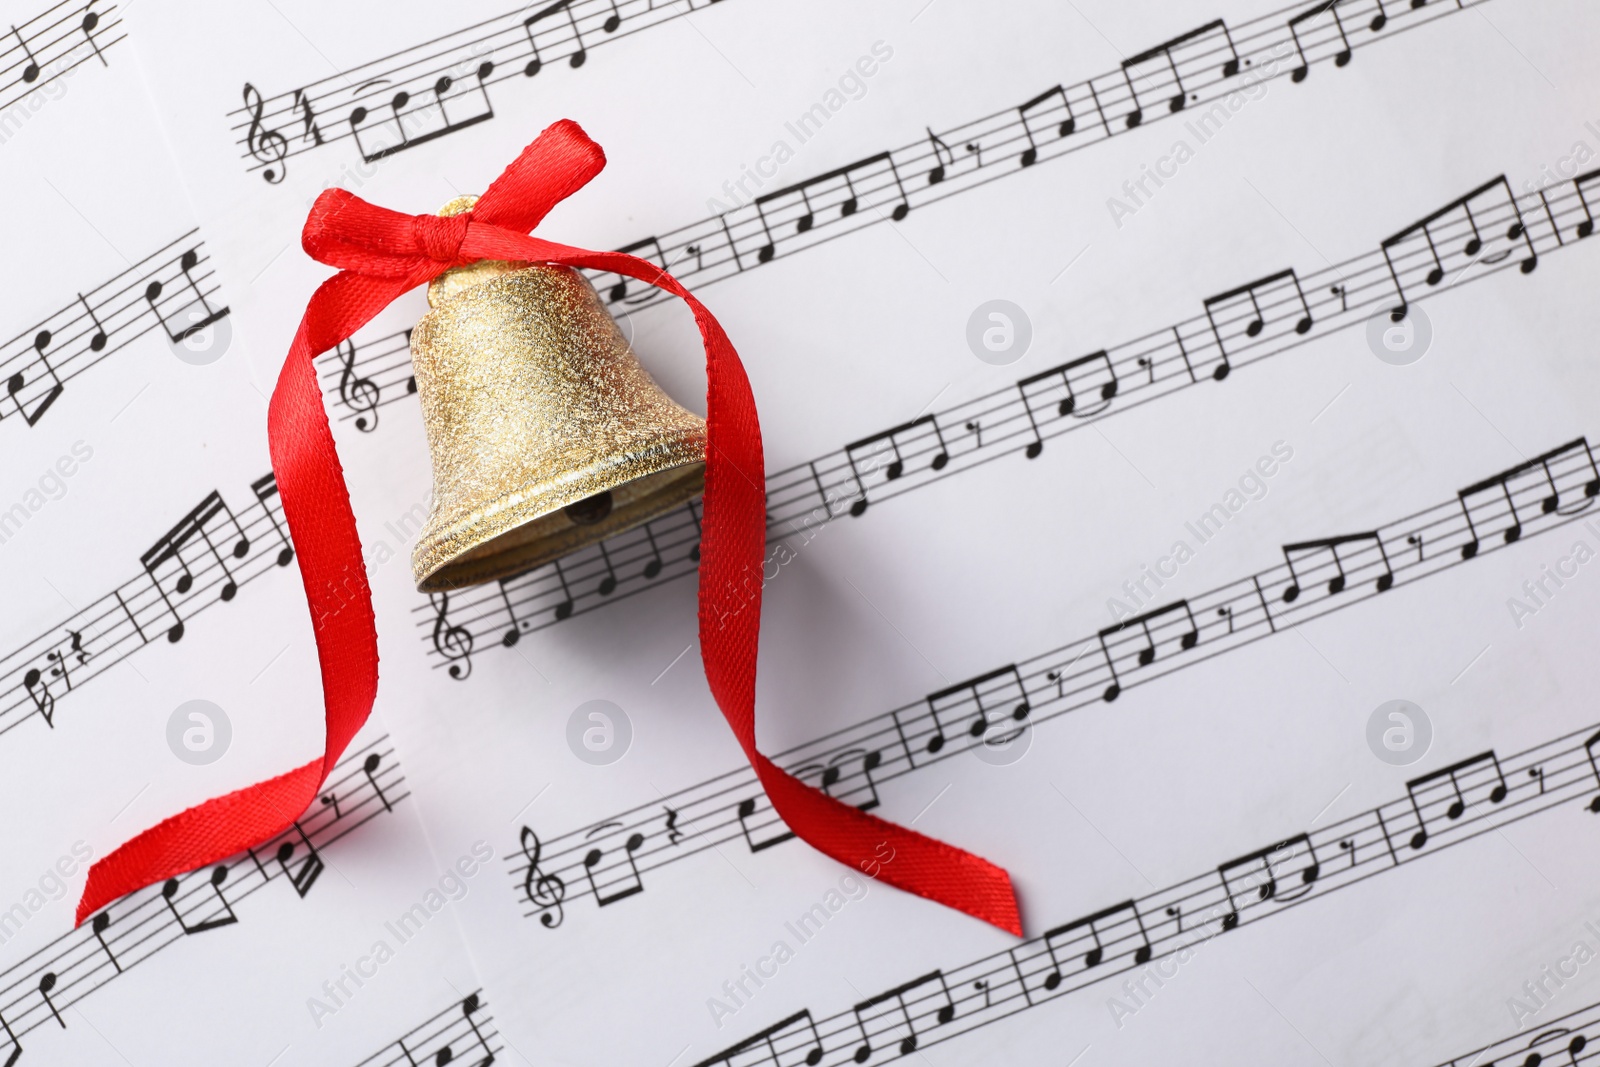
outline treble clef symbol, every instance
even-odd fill
[[[536,834],[525,825],[521,831],[521,848],[529,862],[528,871],[523,883],[523,888],[529,902],[539,909],[540,923],[547,928],[554,928],[560,925],[565,915],[561,906],[565,894],[565,882],[557,875],[541,873],[538,868],[541,851],[541,844]]]
[[[462,680],[470,675],[471,667],[470,656],[473,646],[473,635],[466,628],[448,623],[448,593],[439,593],[436,600],[434,594],[429,594],[430,602],[437,612],[432,634],[434,649],[448,661],[461,660],[461,663],[453,663],[447,671],[453,679]]]
[[[346,341],[337,346],[343,368],[339,383],[339,394],[341,402],[358,414],[354,424],[361,432],[370,432],[375,429],[378,421],[377,412],[380,396],[380,387],[370,379],[356,374],[354,368],[356,350],[353,342]],[[371,414],[370,423],[366,415]]]
[[[280,166],[275,169],[274,164],[281,164],[288,153],[287,139],[275,130],[264,129],[261,120],[264,104],[259,92],[247,81],[243,90],[243,100],[246,108],[251,110],[251,121],[247,134],[247,149],[256,160],[268,165],[262,170],[263,177],[268,183],[275,184],[283,180],[286,169]]]

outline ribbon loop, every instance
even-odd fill
[[[762,441],[754,399],[737,353],[712,314],[666,271],[636,256],[571,248],[526,235],[553,206],[589,181],[604,165],[604,153],[575,123],[564,119],[543,132],[487,189],[472,212],[451,218],[406,215],[370,204],[342,189],[327,190],[314,203],[302,235],[307,254],[342,270],[313,293],[269,404],[268,430],[275,477],[310,607],[327,709],[324,755],[293,771],[188,809],[141,833],[93,865],[76,916],[80,924],[107,902],[152,883],[223,859],[286,832],[308,806],[372,708],[377,686],[377,645],[372,603],[355,522],[312,360],[346,339],[403,293],[438,276],[465,256],[590,268],[635,278],[682,298],[694,314],[707,357],[707,455],[698,599],[701,653],[710,688],[778,814],[795,834],[826,854],[880,880],[972,915],[1021,936],[1016,896],[1006,871],[972,854],[862,812],[797,779],[757,751],[755,737],[755,675],[760,623],[760,586],[766,531]],[[732,607],[718,600],[729,589],[747,590]]]

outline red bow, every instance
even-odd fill
[[[1021,936],[1018,908],[1008,874],[985,860],[850,807],[782,771],[755,748],[754,688],[765,533],[764,463],[756,407],[740,358],[714,317],[670,275],[644,260],[619,253],[585,251],[526,235],[555,205],[587,183],[605,166],[604,152],[574,123],[565,119],[546,129],[494,182],[469,212],[454,217],[408,216],[372,205],[341,189],[321,193],[303,230],[303,247],[314,259],[343,269],[314,292],[287,358],[269,407],[268,432],[279,493],[296,548],[318,648],[326,708],[324,755],[286,774],[197,805],[143,832],[92,866],[77,913],[78,924],[111,900],[160,880],[219,861],[285,831],[303,813],[371,710],[377,687],[377,647],[371,603],[354,517],[311,361],[351,336],[402,293],[456,266],[486,258],[584,267],[636,278],[681,297],[692,310],[707,353],[708,444],[699,594],[699,629],[702,658],[710,688],[780,817],[797,835],[823,852],[891,884],[973,915]],[[719,611],[719,590],[740,590],[749,610]]]

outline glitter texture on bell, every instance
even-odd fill
[[[411,559],[419,591],[444,590],[509,577],[646,522],[700,494],[704,486],[705,423],[667,396],[644,369],[589,281],[570,267],[482,261],[441,274],[427,289],[431,309],[411,332],[411,356],[435,474],[431,511]],[[447,217],[469,209],[476,197],[461,197],[439,212]]]

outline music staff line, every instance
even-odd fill
[[[0,737],[37,715],[52,729],[60,700],[85,682],[154,641],[179,642],[190,620],[213,605],[232,601],[241,587],[270,571],[289,566],[294,554],[271,473],[252,483],[252,503],[236,514],[214,490],[141,555],[142,573],[0,659]]]
[[[1600,191],[1600,170],[1517,200],[1502,175],[1381,241],[1379,248],[1301,278],[1291,267],[1204,299],[1202,313],[1127,342],[1028,375],[1007,387],[861,439],[839,450],[768,475],[769,542],[847,514],[858,517],[878,503],[1018,452],[1036,459],[1049,441],[1081,426],[1186,389],[1218,386],[1233,372],[1387,311],[1391,320],[1450,280],[1458,287],[1514,269],[1526,275],[1539,260],[1593,233],[1589,188]],[[692,504],[567,558],[478,589],[437,596],[414,610],[436,666],[467,678],[474,650],[496,636],[506,646],[528,633],[665,581],[695,572],[700,519]]]
[[[1458,1055],[1436,1067],[1495,1067],[1499,1063],[1505,1067],[1536,1067],[1550,1056],[1567,1053],[1567,1067],[1578,1067],[1580,1053],[1600,1039],[1600,1004],[1591,1004],[1548,1022],[1529,1032],[1524,1032]],[[1597,1053],[1592,1051],[1585,1059],[1592,1061]]]
[[[499,1036],[480,989],[439,1012],[354,1067],[439,1067],[461,1061],[464,1056],[482,1054],[482,1058],[470,1060],[472,1067],[486,1067],[494,1062],[498,1051],[493,1044]]]
[[[289,158],[352,139],[363,160],[370,163],[495,118],[490,88],[508,81],[526,81],[560,59],[573,69],[583,65],[591,48],[682,17],[720,0],[634,0],[556,0],[531,11],[527,6],[289,91],[265,96],[250,82],[244,84],[241,107],[227,113],[248,174],[259,172],[269,185],[282,182]]]
[[[1600,736],[1592,726],[1501,760],[1492,749],[1409,780],[1405,796],[1321,829],[1293,833],[1177,884],[1105,908],[1054,927],[1020,945],[946,971],[942,968],[819,1020],[807,1009],[695,1064],[756,1067],[804,1062],[813,1067],[865,1063],[906,1054],[994,1023],[1212,939],[1449,848],[1589,797],[1583,818],[1600,809],[1600,773],[1593,753]]]
[[[645,237],[621,248],[648,257],[696,289],[868,225],[905,218],[912,210],[1109,138],[1226,96],[1270,59],[1283,68],[1267,76],[1282,77],[1340,57],[1487,1],[1437,0],[1417,6],[1389,0],[1382,23],[1351,40],[1338,19],[1320,17],[1331,10],[1326,3],[1287,7],[1231,30],[1219,19],[1129,59],[1115,70],[1069,87],[1056,85],[1026,102],[938,133],[931,130],[907,144],[770,193],[678,229]],[[630,296],[630,279],[598,274],[597,286],[612,305],[643,306],[661,298],[642,289]],[[1315,16],[1301,29],[1293,12]],[[1287,59],[1293,55],[1303,60],[1292,72]]]
[[[955,756],[971,745],[1009,742],[1018,733],[1082,708],[1117,701],[1127,690],[1237,649],[1596,513],[1600,473],[1585,438],[1579,438],[1459,491],[1456,498],[1362,534],[1347,534],[1283,546],[1284,563],[1181,600],[1162,604],[1049,651],[989,670],[910,703],[780,752],[775,758],[788,772],[865,811],[879,807],[882,785]],[[526,905],[525,917],[537,916],[548,929],[561,924],[568,903],[589,897],[602,907],[645,891],[644,875],[714,847],[742,843],[753,855],[793,838],[746,767],[704,781],[544,842],[524,826],[518,856],[507,850],[509,873]]]
[[[5,110],[85,63],[95,59],[106,67],[105,51],[126,38],[126,32],[105,40],[107,35],[122,28],[121,18],[112,16],[119,10],[117,5],[93,0],[80,4],[75,0],[62,0],[26,22],[9,26],[5,46],[0,49],[0,110]]]
[[[325,864],[321,852],[410,796],[386,735],[344,755],[325,785],[321,800],[291,829],[254,850],[123,897],[82,926],[51,941],[0,972],[0,1055],[12,1064],[22,1056],[22,1039],[42,1025],[67,1025],[62,1012],[172,944],[238,922],[237,905],[271,883],[284,880],[302,900],[308,895]]]
[[[0,345],[0,381],[5,382],[5,395],[0,400],[0,421],[18,417],[30,427],[38,423],[64,391],[64,385],[152,330],[159,328],[174,345],[229,315],[197,230],[192,229],[94,289],[79,293],[67,305]]]

